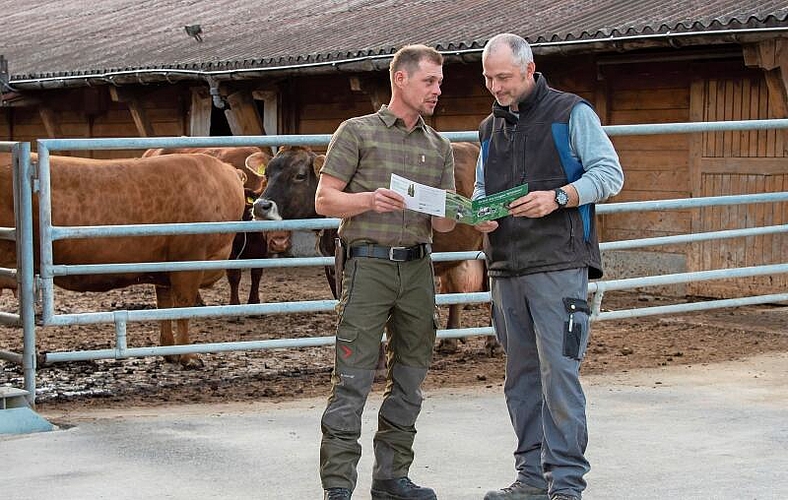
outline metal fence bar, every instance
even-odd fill
[[[125,326],[127,321],[154,319],[176,319],[180,317],[204,317],[231,314],[269,314],[326,310],[333,310],[335,300],[197,308],[105,312],[59,315],[54,312],[53,278],[58,275],[121,272],[128,263],[108,266],[99,271],[97,266],[54,266],[52,256],[52,241],[69,238],[131,236],[162,234],[203,234],[213,232],[239,232],[277,230],[320,229],[337,227],[338,219],[316,219],[308,221],[266,221],[192,224],[186,227],[174,227],[170,224],[126,226],[53,227],[51,223],[51,205],[49,171],[49,152],[58,150],[129,149],[145,149],[157,147],[260,146],[298,145],[319,146],[327,144],[331,135],[253,136],[188,138],[44,139],[38,141],[40,186],[42,323],[46,325],[67,325],[108,322],[116,324],[116,349],[70,353],[51,353],[46,356],[49,362],[76,356],[88,356],[92,359],[160,354],[176,354],[257,348],[282,348],[295,340],[294,345],[327,345],[333,343],[333,337],[218,344],[196,344],[181,346],[130,348],[126,347]],[[786,264],[726,270],[708,271],[591,283],[588,290],[595,293],[597,307],[606,290],[634,288],[699,280],[751,276],[786,271]],[[743,121],[604,126],[608,135],[672,134],[730,130],[788,129],[788,119]],[[736,196],[607,204],[597,205],[597,214],[634,211],[686,209],[729,204],[788,202],[787,192]],[[703,239],[739,237],[786,232],[786,225],[721,231],[698,234],[602,243],[603,250],[681,243]],[[765,300],[785,301],[785,293],[692,304],[680,304],[624,311],[599,312],[598,306],[593,319],[598,320],[684,311],[693,308],[758,303]],[[333,258],[326,257],[296,262],[292,259],[279,259],[200,263],[201,268],[232,268],[273,267],[279,265],[331,265]],[[439,305],[489,301],[489,292],[436,295]],[[482,252],[446,252],[433,254],[434,261],[477,259],[484,258]],[[473,329],[439,330],[439,338],[493,333],[491,326]],[[453,141],[478,141],[478,132],[450,132],[441,134]],[[157,270],[190,269],[194,262],[150,263]],[[28,342],[28,330],[34,330],[34,324],[25,327],[25,351],[35,352]],[[9,235],[5,227],[0,235]]]
[[[743,195],[732,195],[697,198],[632,202],[607,203],[596,206],[596,213],[600,215],[614,213],[662,210],[671,210],[697,208],[721,205],[735,205],[757,203],[771,203],[788,201],[788,192],[777,192],[773,193],[763,193]]]
[[[783,302],[788,300],[788,293],[781,294],[771,294],[737,298],[731,299],[722,299],[699,302],[675,304],[670,305],[646,307],[616,311],[610,311],[598,312],[592,316],[591,320],[604,320],[627,319],[636,317],[667,314],[681,312],[681,313],[730,307],[737,307],[747,305],[751,305]]]
[[[658,246],[662,245],[704,241],[715,239],[723,239],[771,234],[788,233],[788,224],[739,229],[712,231],[689,234],[626,240],[600,243],[600,250],[619,250],[640,247]]]
[[[333,218],[317,218],[315,219],[303,219],[274,221],[200,222],[190,223],[186,226],[178,223],[154,224],[83,226],[57,226],[52,228],[52,240],[59,240],[73,238],[96,238],[134,236],[149,236],[173,234],[175,227],[177,234],[206,234],[220,232],[234,232],[271,231],[284,230],[288,231],[307,230],[315,230],[338,227],[339,219]]]
[[[13,272],[3,269],[2,275],[13,279],[17,282],[18,313],[0,313],[0,324],[23,327],[23,351],[21,355],[8,351],[0,351],[0,358],[21,363],[23,371],[23,382],[27,401],[33,406],[35,399],[35,373],[36,369],[35,344],[34,275],[32,213],[32,182],[30,152],[30,144],[26,142],[5,142],[0,142],[0,151],[11,151],[12,191],[14,207],[15,229],[2,228],[0,238],[14,240],[16,248],[16,268]]]
[[[593,293],[614,290],[621,290],[654,286],[660,286],[698,281],[704,281],[718,279],[727,279],[788,273],[788,263],[782,264],[754,266],[737,268],[701,271],[622,279],[593,282],[589,283],[589,292]]]
[[[142,321],[188,319],[221,316],[230,316],[242,314],[259,315],[334,311],[336,300],[310,300],[308,301],[283,302],[260,304],[229,305],[137,310],[127,311],[128,321]],[[788,264],[777,264],[740,268],[668,274],[663,275],[594,282],[589,283],[588,290],[591,294],[602,293],[611,290],[620,290],[685,283],[695,281],[701,281],[769,275],[788,273]],[[46,326],[61,326],[106,323],[114,322],[114,311],[98,312],[63,314],[55,315]],[[490,302],[490,292],[473,292],[469,293],[436,294],[436,304],[441,305],[468,303]]]
[[[63,265],[52,265],[53,276],[60,276],[139,272],[185,271],[199,269],[238,269],[319,266],[329,266],[334,264],[334,257],[297,257],[295,258],[278,258],[206,261],[186,261],[158,263],[109,264]],[[704,232],[685,235],[679,235],[607,242],[600,243],[601,250],[615,250],[702,241],[788,232],[788,224],[771,226]],[[480,251],[468,252],[438,252],[431,254],[432,260],[436,262],[463,260],[484,260],[484,253]]]
[[[186,147],[211,147],[219,145],[226,146],[247,146],[276,147],[284,144],[306,146],[325,146],[330,140],[331,134],[305,135],[237,136],[223,138],[219,140],[215,137],[179,137],[88,139],[42,139],[37,142],[44,145],[50,150],[80,150],[103,149],[111,150]],[[753,120],[652,124],[612,125],[602,126],[608,136],[629,135],[646,135],[745,130],[783,129],[788,127],[788,119],[772,119],[768,120]],[[478,142],[478,132],[472,131],[444,132],[440,134],[453,142],[462,141]]]

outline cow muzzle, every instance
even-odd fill
[[[279,214],[278,207],[274,201],[267,199],[259,198],[254,202],[252,210],[253,220],[271,220],[278,221],[283,219]]]

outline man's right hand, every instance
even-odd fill
[[[377,188],[372,194],[372,204],[371,209],[379,213],[397,211],[401,211],[405,209],[405,202],[403,197],[398,193],[392,190],[385,188]]]

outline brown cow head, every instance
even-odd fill
[[[271,159],[266,168],[267,185],[261,196],[255,202],[253,208],[253,217],[258,220],[302,219],[319,217],[315,210],[314,199],[318,181],[318,173],[325,159],[325,155],[317,155],[307,147],[297,146],[285,146]]]

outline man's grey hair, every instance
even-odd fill
[[[515,34],[507,33],[504,33],[493,36],[488,42],[483,50],[482,57],[485,60],[491,52],[495,51],[502,46],[506,45],[511,49],[513,56],[513,62],[521,67],[524,72],[528,64],[534,61],[531,47],[525,39]]]

